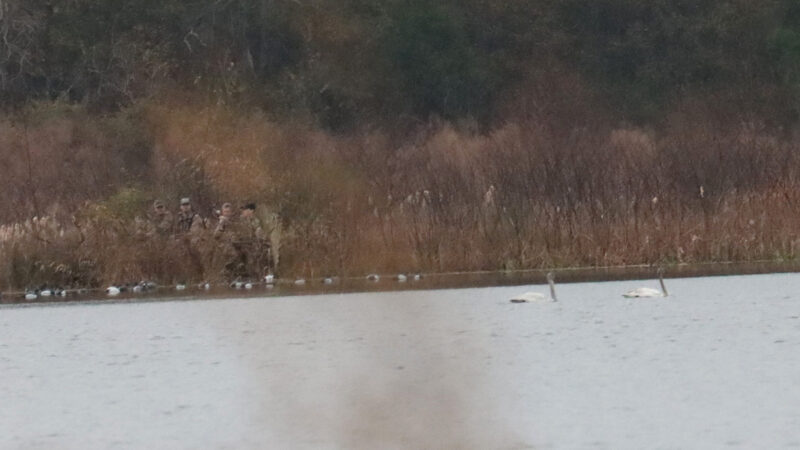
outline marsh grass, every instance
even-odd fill
[[[110,118],[95,118],[74,110],[7,118],[0,122],[0,158],[6,167],[2,182],[0,245],[0,281],[2,289],[21,288],[47,283],[76,286],[152,278],[164,282],[221,278],[219,252],[209,232],[194,243],[202,268],[187,264],[184,243],[144,240],[137,231],[154,198],[164,198],[172,208],[181,196],[192,196],[197,210],[213,224],[211,211],[225,201],[255,201],[280,257],[279,274],[286,276],[360,275],[372,272],[482,270],[655,263],[796,259],[800,243],[797,226],[800,221],[798,141],[753,120],[724,120],[692,110],[677,110],[656,129],[612,126],[583,116],[572,128],[564,125],[575,104],[564,110],[520,110],[515,118],[484,132],[435,121],[400,139],[371,129],[347,135],[333,135],[306,124],[273,122],[261,114],[208,105],[149,104]]]

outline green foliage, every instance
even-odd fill
[[[372,124],[395,125],[400,117],[422,122],[435,115],[449,119],[474,118],[483,123],[492,122],[504,99],[513,98],[530,73],[550,70],[553,63],[573,71],[614,106],[620,120],[651,121],[661,116],[666,105],[687,96],[723,91],[758,100],[761,91],[796,90],[800,60],[800,6],[793,0],[744,1],[636,0],[550,0],[538,2],[473,0],[429,2],[418,0],[320,0],[313,2],[266,0],[76,0],[64,3],[35,0],[7,0],[7,12],[0,20],[0,94],[2,106],[12,107],[38,99],[62,98],[101,111],[112,111],[159,93],[191,92],[221,103],[257,107],[280,117],[310,114],[320,125],[333,130],[349,130]]]
[[[382,37],[385,56],[388,60],[391,72],[397,83],[397,93],[406,98],[412,109],[417,115],[424,117],[430,114],[436,114],[449,118],[475,115],[488,106],[491,92],[488,62],[469,41],[463,24],[456,11],[446,9],[434,2],[414,1],[401,3],[392,11],[390,25]]]
[[[778,70],[783,81],[791,85],[796,86],[800,83],[800,5],[795,2],[787,2],[784,19],[778,28],[774,31],[769,43],[771,55],[776,63]]]
[[[766,42],[775,11],[767,5],[752,6],[749,2],[673,1],[600,0],[589,3],[572,0],[563,0],[559,6],[560,26],[569,34],[571,57],[578,66],[609,92],[612,99],[633,117],[653,119],[667,101],[686,92],[730,88],[751,83],[754,77],[762,78],[762,83],[768,81]]]

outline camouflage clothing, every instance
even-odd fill
[[[237,237],[240,242],[253,244],[265,240],[265,235],[259,219],[253,216],[251,217],[246,217],[240,218],[237,229],[238,233]]]
[[[151,228],[150,235],[155,234],[164,237],[168,236],[172,233],[174,220],[171,212],[165,210],[161,212],[154,212],[150,218],[150,222]]]
[[[243,278],[247,276],[246,269],[246,255],[237,241],[237,235],[236,230],[238,227],[238,217],[231,217],[221,216],[213,234],[214,239],[218,242],[216,257],[222,260],[223,265],[222,272],[223,277],[227,279],[232,279]]]
[[[213,234],[214,238],[221,242],[229,243],[235,241],[235,234],[233,230],[237,227],[238,218],[234,217],[221,216],[215,229]]]
[[[176,230],[177,234],[196,233],[204,228],[204,222],[200,215],[192,211],[186,212],[186,214],[182,211],[177,214]]]
[[[201,280],[205,278],[205,270],[201,253],[205,225],[203,220],[200,215],[191,211],[180,211],[177,215],[175,235],[179,254],[182,260],[185,261],[184,265],[187,272],[186,279]]]
[[[224,270],[226,277],[247,279],[258,278],[271,267],[270,260],[270,246],[259,220],[254,217],[221,217],[219,222],[214,232],[214,237],[220,244],[220,249],[225,260]]]

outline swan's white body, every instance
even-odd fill
[[[544,301],[549,300],[547,296],[537,292],[527,292],[522,294],[521,294],[511,298],[510,301],[513,303],[522,303],[531,302]]]
[[[186,285],[184,284],[177,284],[176,286],[176,290],[181,291],[186,289]]]
[[[627,298],[643,298],[662,297],[664,296],[662,292],[656,289],[644,287],[642,287],[630,291],[622,295]]]
[[[407,280],[407,276],[403,274],[398,274],[397,277],[396,276],[398,282],[406,282]]]
[[[298,279],[293,283],[296,285],[305,285],[306,283],[305,279]]]
[[[40,295],[44,297],[47,297],[52,295],[52,291],[45,289],[40,292]]]
[[[37,294],[33,293],[26,293],[24,298],[26,299],[24,300],[34,300],[38,297]]]
[[[554,277],[552,273],[547,273],[547,280],[550,287],[550,295],[549,299],[546,295],[536,292],[528,292],[515,296],[509,300],[513,303],[529,303],[547,301],[551,301],[556,302],[557,298],[555,292],[554,281]]]
[[[244,286],[245,289],[249,290],[253,288],[253,287],[252,283],[246,283]]]
[[[119,295],[121,291],[120,288],[119,288],[115,286],[111,286],[106,289],[107,294],[111,296]]]
[[[628,298],[649,298],[666,297],[669,295],[663,280],[663,276],[660,270],[659,273],[659,280],[662,290],[660,291],[656,289],[645,287],[641,287],[630,291],[623,294],[623,297]]]

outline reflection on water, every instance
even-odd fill
[[[227,286],[214,286],[207,290],[197,286],[190,286],[185,290],[178,291],[173,287],[164,287],[149,293],[123,293],[119,296],[109,297],[102,291],[94,291],[84,294],[65,297],[41,297],[32,301],[25,300],[19,295],[0,297],[0,304],[13,304],[109,301],[118,302],[190,299],[212,299],[219,298],[305,295],[312,294],[444,289],[459,288],[545,284],[547,272],[555,272],[557,283],[646,279],[656,278],[656,266],[637,265],[627,266],[519,270],[515,271],[459,272],[422,274],[416,281],[410,275],[402,283],[395,274],[383,276],[376,281],[367,277],[337,277],[322,279],[307,279],[301,285],[292,280],[276,280],[274,285],[254,284],[252,289],[237,289]],[[684,278],[710,276],[800,272],[800,261],[760,261],[756,262],[665,265],[665,278]]]

